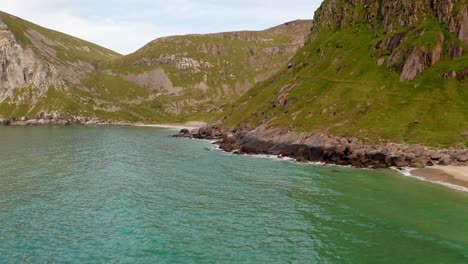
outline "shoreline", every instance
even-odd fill
[[[222,150],[229,153],[244,155],[275,157],[281,159],[287,158],[304,163],[331,165],[368,169],[394,169],[403,175],[438,184],[460,191],[468,191],[468,148],[454,149],[434,149],[418,145],[408,145],[391,143],[371,145],[354,138],[341,138],[321,133],[316,134],[310,133],[295,133],[287,130],[277,129],[257,129],[253,130],[243,129],[228,131],[215,127],[209,127],[194,133],[187,131],[181,131],[176,136],[181,137],[212,140],[216,140],[215,144]]]
[[[33,119],[20,121],[14,120],[16,121],[9,120],[7,121],[0,119],[0,125],[7,126],[123,126],[142,127],[163,128],[175,130],[183,130],[181,129],[194,130],[199,129],[207,126],[207,123],[196,121],[191,121],[184,124],[180,123],[173,123],[167,124],[163,123],[159,124],[153,123],[146,123],[110,122],[102,122],[97,120],[91,119],[74,119],[70,120],[62,119]]]
[[[385,168],[380,166],[357,166],[353,164],[341,164],[332,160],[312,160],[310,158],[304,158],[303,153],[297,153],[297,150],[293,151],[288,150],[287,152],[281,151],[280,152],[263,149],[245,149],[246,143],[236,144],[239,139],[232,134],[224,135],[218,130],[215,136],[211,128],[209,128],[207,124],[203,122],[192,121],[184,124],[179,123],[165,124],[130,123],[122,122],[101,122],[94,120],[77,120],[74,122],[63,122],[63,120],[51,120],[37,119],[32,121],[13,121],[5,126],[104,126],[122,126],[141,127],[160,128],[169,129],[175,131],[185,131],[186,134],[179,134],[178,137],[190,137],[196,139],[202,139],[211,141],[211,143],[217,145],[219,149],[228,153],[256,156],[266,155],[272,157],[284,160],[285,158],[305,163],[340,166],[358,168],[372,168],[374,169]],[[403,175],[425,181],[441,185],[455,190],[468,192],[468,166],[447,166],[435,165],[433,166],[427,166],[423,168],[388,166],[387,169],[393,169]],[[282,148],[289,148],[295,144],[290,145],[286,144]],[[256,143],[264,143],[261,140]],[[200,134],[201,131],[207,134]],[[252,143],[252,139],[247,142]],[[378,162],[373,165],[379,165]],[[257,140],[253,139],[254,143]],[[202,130],[201,128],[208,128]],[[235,146],[239,148],[232,148]]]
[[[391,167],[386,169],[395,171],[401,175],[443,186],[457,191],[468,192],[468,166],[432,166],[434,167],[418,168],[401,168]],[[280,161],[294,161],[292,162],[321,166],[337,166],[345,168],[365,169],[376,170],[372,168],[365,168],[348,165],[342,165],[331,163],[306,161],[308,162],[301,162],[291,157],[268,154],[255,154],[241,153],[237,150],[233,151],[227,151],[221,148],[219,142],[210,141],[213,145],[217,145],[216,149],[227,153],[238,155],[244,155],[256,158],[265,158],[274,159]],[[208,139],[201,139],[204,140],[209,141]]]
[[[417,169],[411,169],[408,176],[417,178],[426,181],[434,183],[443,185],[456,190],[468,192],[468,166],[432,166],[434,167],[429,167]]]
[[[139,127],[144,127],[163,128],[175,130],[181,130],[186,129],[188,130],[199,129],[207,126],[207,124],[203,122],[192,121],[184,124],[175,123],[173,124],[150,124],[138,123],[130,124],[130,126]]]

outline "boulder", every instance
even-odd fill
[[[378,152],[374,154],[372,158],[373,160],[378,162],[385,163],[386,157],[387,157],[384,153],[380,152]]]
[[[408,153],[404,153],[404,155],[406,158],[406,159],[410,160],[415,159],[416,155],[417,154],[410,152],[406,152]]]
[[[440,160],[442,158],[442,154],[439,152],[435,151],[430,153],[430,158],[433,160]]]
[[[416,154],[417,155],[423,152],[425,152],[425,147],[424,147],[420,145],[414,145],[410,147],[409,150],[410,151]]]
[[[399,167],[397,168],[405,167],[409,166],[409,162],[408,162],[402,157],[396,157],[392,159],[392,166]]]
[[[452,163],[450,159],[443,159],[439,161],[438,164],[438,165],[443,166],[448,166],[452,164],[450,163]]]
[[[340,155],[344,155],[347,149],[345,145],[341,145],[337,147],[336,148],[335,150],[336,154]]]
[[[323,161],[324,156],[324,152],[323,148],[317,147],[314,147],[310,148],[310,153],[309,160],[312,161]]]
[[[462,155],[460,156],[456,159],[460,162],[467,162],[468,160],[468,156],[466,155]]]
[[[190,131],[187,129],[182,129],[178,134],[177,136],[180,137],[190,137],[191,135]]]
[[[223,143],[226,144],[232,144],[236,142],[236,136],[232,133],[228,133],[223,136]]]

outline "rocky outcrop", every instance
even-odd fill
[[[451,71],[443,74],[443,77],[447,79],[456,79],[460,81],[462,81],[466,78],[468,77],[468,68],[464,68],[466,69],[456,72],[458,71]]]
[[[0,119],[0,125],[4,125],[27,126],[57,126],[80,125],[99,125],[118,124],[114,122],[105,122],[93,117],[69,116],[65,116],[60,113],[56,112],[49,113],[42,111],[32,118],[27,117],[23,117],[8,119]]]
[[[218,143],[223,150],[240,154],[267,154],[293,158],[301,162],[320,162],[341,165],[351,165],[355,167],[366,168],[412,167],[419,168],[436,165],[451,165],[468,166],[468,148],[430,149],[417,144],[412,146],[391,143],[385,144],[367,144],[356,138],[342,138],[322,133],[298,133],[292,132],[288,129],[268,129],[262,126],[252,130],[239,128],[234,131],[223,131],[215,127],[210,127],[192,131],[183,130],[176,136],[206,139],[219,139]]]
[[[384,31],[382,38],[374,47],[378,57],[377,64],[382,65],[386,62],[386,66],[399,72],[401,81],[408,81],[414,79],[417,75],[438,62],[446,55],[453,59],[461,57],[467,53],[466,47],[462,47],[457,41],[444,39],[444,31],[451,34],[468,46],[468,6],[465,0],[443,0],[409,1],[400,0],[384,1],[362,0],[347,1],[339,0],[329,0],[324,2],[315,15],[316,27],[324,27],[328,30],[360,28],[364,24],[376,35]],[[434,22],[442,23],[441,27],[429,28],[426,24]]]
[[[1,103],[5,98],[13,96],[16,89],[32,86],[35,87],[31,100],[36,101],[40,96],[46,92],[49,86],[57,84],[59,81],[56,67],[40,59],[31,48],[23,48],[17,41],[14,35],[8,28],[4,22],[0,19],[0,100]]]

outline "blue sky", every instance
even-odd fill
[[[286,22],[297,19],[312,19],[314,12],[320,4],[322,0],[193,0],[115,0],[111,1],[99,0],[0,0],[0,10],[4,11],[49,28],[53,29],[94,42],[124,54],[131,53],[157,37],[173,35],[196,33],[206,33],[241,30],[255,30],[268,28]]]

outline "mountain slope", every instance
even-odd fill
[[[5,13],[0,13],[0,69],[2,81],[0,85],[0,117],[8,118],[31,117],[50,114],[66,117],[78,116],[98,118],[102,120],[157,122],[173,122],[189,119],[213,120],[226,105],[233,102],[258,82],[268,78],[286,64],[303,44],[312,25],[312,21],[295,21],[263,31],[232,32],[215,34],[178,36],[157,39],[133,54],[124,56],[90,43],[58,32],[46,29]]]
[[[258,82],[270,77],[286,64],[303,44],[312,25],[312,21],[294,21],[263,31],[254,31],[232,32],[214,34],[177,36],[156,39],[133,54],[117,59],[102,66],[103,74],[109,74],[128,81],[150,92],[154,95],[153,105],[169,115],[211,118],[224,109],[224,105],[231,103]]]
[[[28,114],[33,115],[46,108],[41,106],[45,101],[49,100],[49,106],[55,110],[65,110],[60,107],[65,106],[72,96],[81,91],[86,91],[86,87],[81,85],[81,81],[90,73],[96,70],[97,64],[101,61],[120,56],[119,54],[91,43],[55,31],[49,30],[8,14],[0,12],[0,71],[1,75],[0,92],[0,115],[17,117]],[[65,100],[55,101],[52,95],[60,93]]]
[[[253,128],[262,125],[266,127],[283,127],[298,131],[324,132],[340,136],[356,136],[371,142],[382,140],[409,143],[419,143],[437,146],[446,146],[466,143],[466,133],[468,129],[468,80],[468,57],[467,53],[468,37],[468,23],[467,4],[465,0],[419,1],[394,0],[390,1],[362,0],[351,1],[337,0],[326,0],[315,14],[314,25],[307,43],[292,60],[289,68],[283,70],[270,79],[256,86],[234,104],[222,122],[225,127],[241,126]]]

